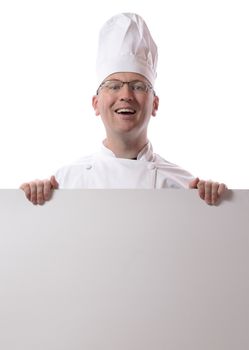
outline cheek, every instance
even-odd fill
[[[98,104],[98,110],[99,114],[107,113],[112,107],[113,106],[115,101],[113,101],[113,99],[108,96],[104,96],[100,98]]]

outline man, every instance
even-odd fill
[[[226,189],[226,185],[207,181],[201,181],[179,167],[165,160],[153,152],[152,147],[147,137],[147,129],[151,116],[155,117],[158,109],[159,99],[153,88],[156,77],[157,55],[157,48],[144,21],[140,16],[130,13],[125,13],[113,17],[104,25],[100,33],[97,61],[97,73],[99,84],[96,95],[92,98],[92,103],[96,116],[101,116],[106,132],[106,138],[103,142],[100,152],[84,158],[73,164],[60,169],[50,180],[38,180],[28,183],[24,183],[21,187],[24,191],[27,198],[35,204],[41,204],[50,199],[53,189],[62,188],[186,188],[197,188],[200,197],[210,204],[215,204]]]

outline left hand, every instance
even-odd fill
[[[198,191],[200,198],[204,200],[207,204],[212,205],[217,204],[218,201],[223,194],[227,189],[226,185],[222,183],[200,180],[199,178],[195,178],[194,180],[190,182],[189,187],[191,189],[198,189]]]

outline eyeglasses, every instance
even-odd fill
[[[146,93],[153,88],[151,84],[139,80],[127,81],[129,82],[122,81],[115,79],[111,80],[107,80],[103,82],[102,82],[97,91],[97,95],[98,94],[100,90],[104,89],[110,93],[114,93],[119,92],[124,85],[125,84],[127,84],[130,91],[140,94],[142,93]]]

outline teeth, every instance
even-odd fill
[[[117,109],[116,112],[119,113],[130,113],[134,114],[135,112],[135,110],[127,108],[119,108],[121,109]]]

